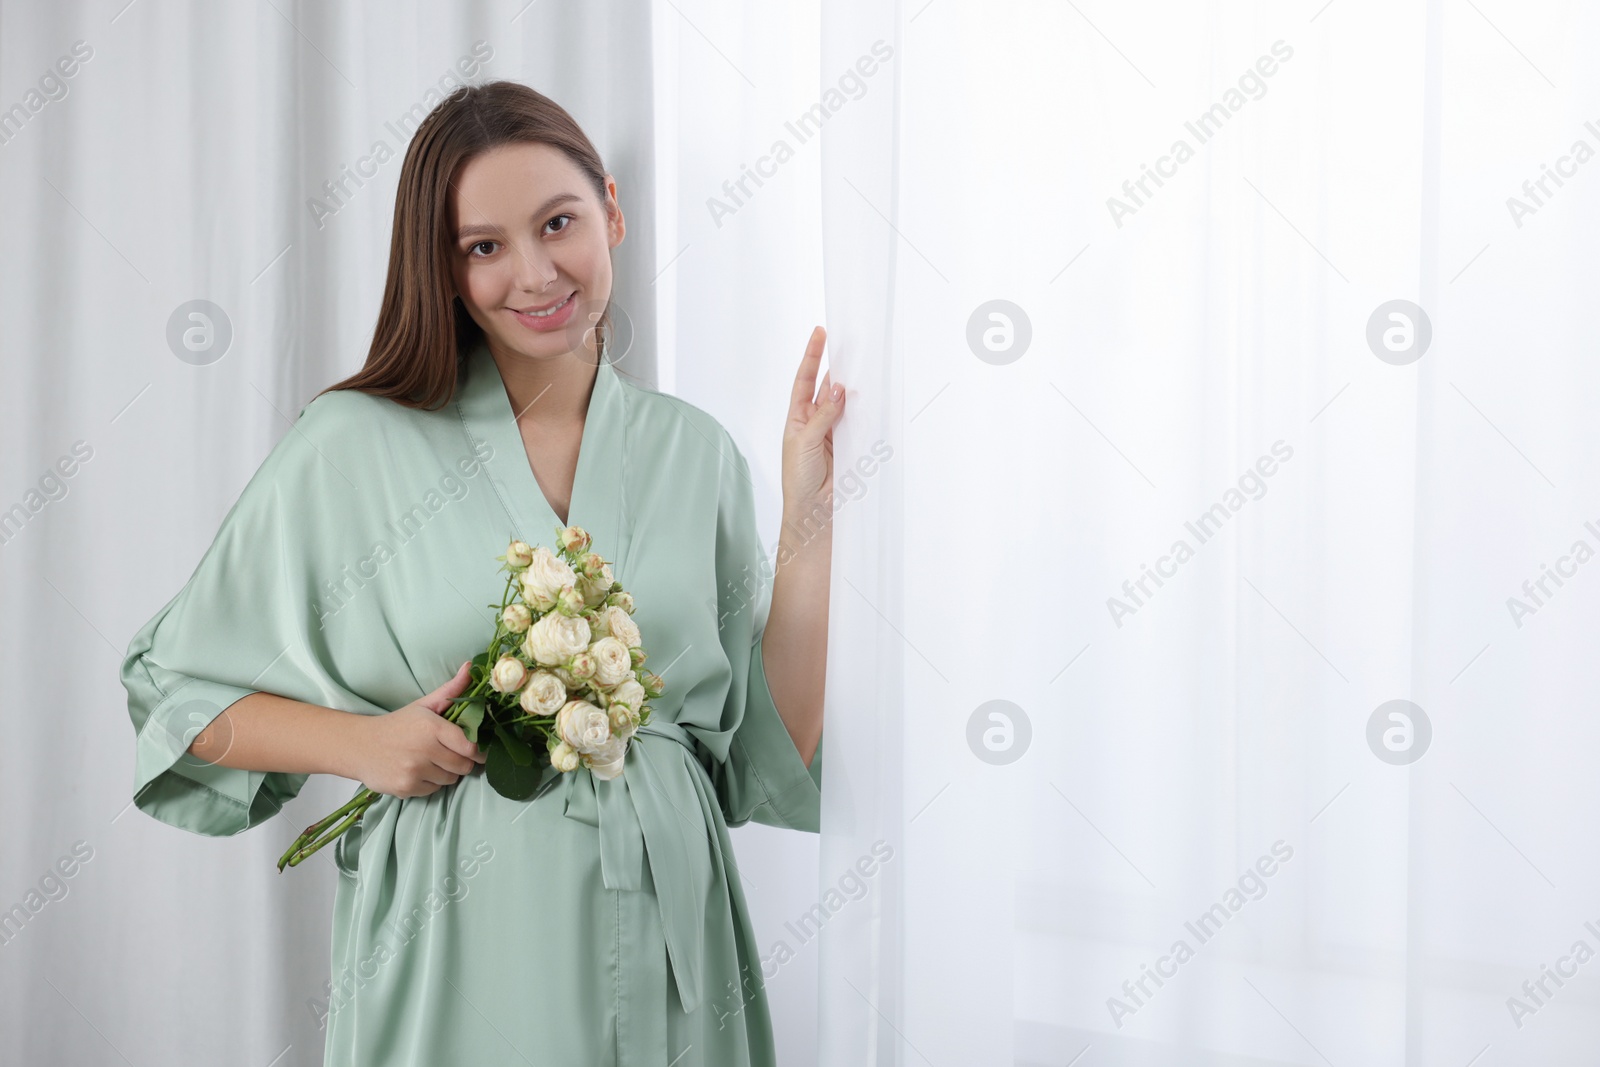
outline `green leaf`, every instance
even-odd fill
[[[527,765],[516,762],[504,745],[505,735],[499,732],[489,748],[484,770],[490,784],[500,795],[513,800],[526,800],[534,796],[541,783],[541,768],[530,761]]]
[[[467,738],[476,744],[479,740],[478,732],[485,715],[485,705],[482,699],[474,699],[464,706],[457,720],[457,724],[461,727]]]
[[[509,755],[519,766],[526,767],[531,766],[534,761],[534,755],[532,747],[526,742],[515,736],[510,728],[501,728],[496,731],[497,738],[506,749]]]

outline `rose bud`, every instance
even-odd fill
[[[559,743],[550,749],[551,765],[561,772],[568,772],[578,768],[580,760],[578,753],[564,741]]]
[[[573,656],[567,667],[572,676],[580,680],[586,680],[594,676],[598,666],[595,656],[590,651],[583,651]]]
[[[587,550],[591,542],[590,536],[583,528],[575,526],[568,526],[560,532],[559,542],[563,549],[571,553],[581,553]]]
[[[511,569],[516,570],[526,568],[532,561],[532,548],[527,543],[514,539],[510,544],[505,555],[501,557]]]
[[[532,613],[525,604],[515,603],[506,607],[502,613],[501,620],[506,629],[512,633],[524,633],[532,623]]]
[[[527,675],[527,668],[516,656],[504,655],[496,662],[491,674],[491,686],[497,691],[503,693],[512,692],[521,686]]]

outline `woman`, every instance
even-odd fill
[[[272,817],[318,771],[355,779],[384,794],[328,854],[338,866],[325,1062],[330,1066],[461,1063],[758,1067],[776,1062],[759,961],[726,827],[752,820],[817,832],[832,490],[831,428],[842,412],[842,388],[815,385],[824,332],[815,330],[798,370],[783,440],[784,526],[768,608],[748,464],[722,425],[697,407],[623,379],[606,352],[611,249],[625,234],[614,186],[589,141],[563,110],[530,88],[502,81],[456,91],[417,130],[400,175],[387,289],[365,367],[312,400],[247,485],[187,585],[134,637],[121,672],[138,737],[135,802],[156,819],[206,835],[236,834]],[[486,644],[503,581],[494,561],[512,538],[549,546],[565,525],[582,526],[637,604],[634,619],[666,690],[630,746],[621,778],[601,782],[581,767],[529,802],[509,801],[487,784],[476,745],[439,713],[468,683],[465,662]]]

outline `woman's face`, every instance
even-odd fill
[[[581,171],[562,151],[546,144],[520,143],[498,146],[468,161],[458,172],[451,195],[452,271],[455,287],[466,308],[496,350],[541,359],[584,351],[588,363],[595,359],[594,327],[609,300],[613,280],[609,251],[622,241],[625,227],[610,174],[606,176],[607,196],[602,204]]]

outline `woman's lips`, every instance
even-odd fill
[[[563,328],[572,318],[576,304],[576,292],[574,291],[550,313],[541,315],[530,315],[513,308],[509,309],[521,325],[538,332],[549,332]]]

